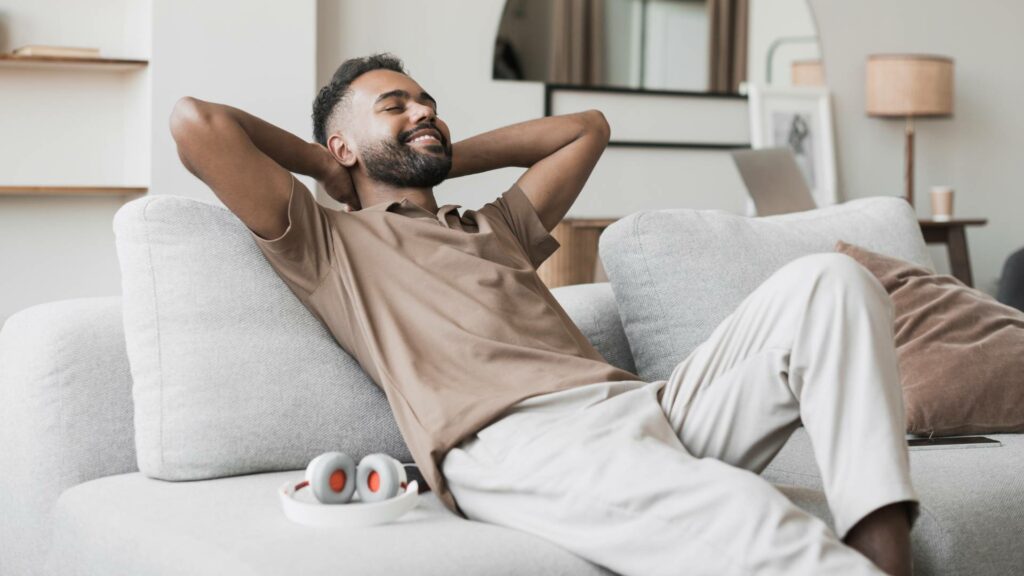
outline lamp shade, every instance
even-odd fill
[[[940,56],[904,54],[881,54],[869,56],[866,69],[866,112],[872,116],[916,117],[927,116],[950,116],[953,112],[953,59]]]

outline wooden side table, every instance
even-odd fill
[[[618,219],[614,218],[591,219],[564,218],[550,233],[562,245],[537,270],[538,275],[548,288],[599,281],[605,280],[598,256],[598,237],[605,228]]]
[[[948,252],[952,275],[968,286],[973,287],[973,279],[970,264],[965,231],[967,226],[983,226],[987,224],[987,219],[977,218],[971,219],[956,218],[946,221],[939,221],[932,219],[918,219],[926,243],[939,244],[946,244]]]

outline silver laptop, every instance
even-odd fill
[[[758,216],[764,216],[809,210],[816,208],[811,192],[796,162],[791,150],[785,147],[731,151],[731,155],[738,170],[754,203]]]

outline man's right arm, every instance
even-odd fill
[[[341,202],[358,205],[347,169],[333,158],[326,148],[316,143],[307,142],[288,132],[234,107],[204,101],[190,97],[178,99],[170,118],[170,128],[183,165],[210,187],[222,202],[254,232],[267,240],[281,236],[288,227],[287,207],[293,184],[291,172],[309,175],[324,183],[332,197]],[[309,193],[308,188],[296,180],[297,192]]]

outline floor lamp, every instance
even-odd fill
[[[909,54],[877,54],[868,57],[866,72],[866,107],[868,116],[883,117],[902,117],[906,119],[905,151],[905,197],[913,207],[914,175],[914,117],[951,117],[953,112],[953,59],[941,56]]]

